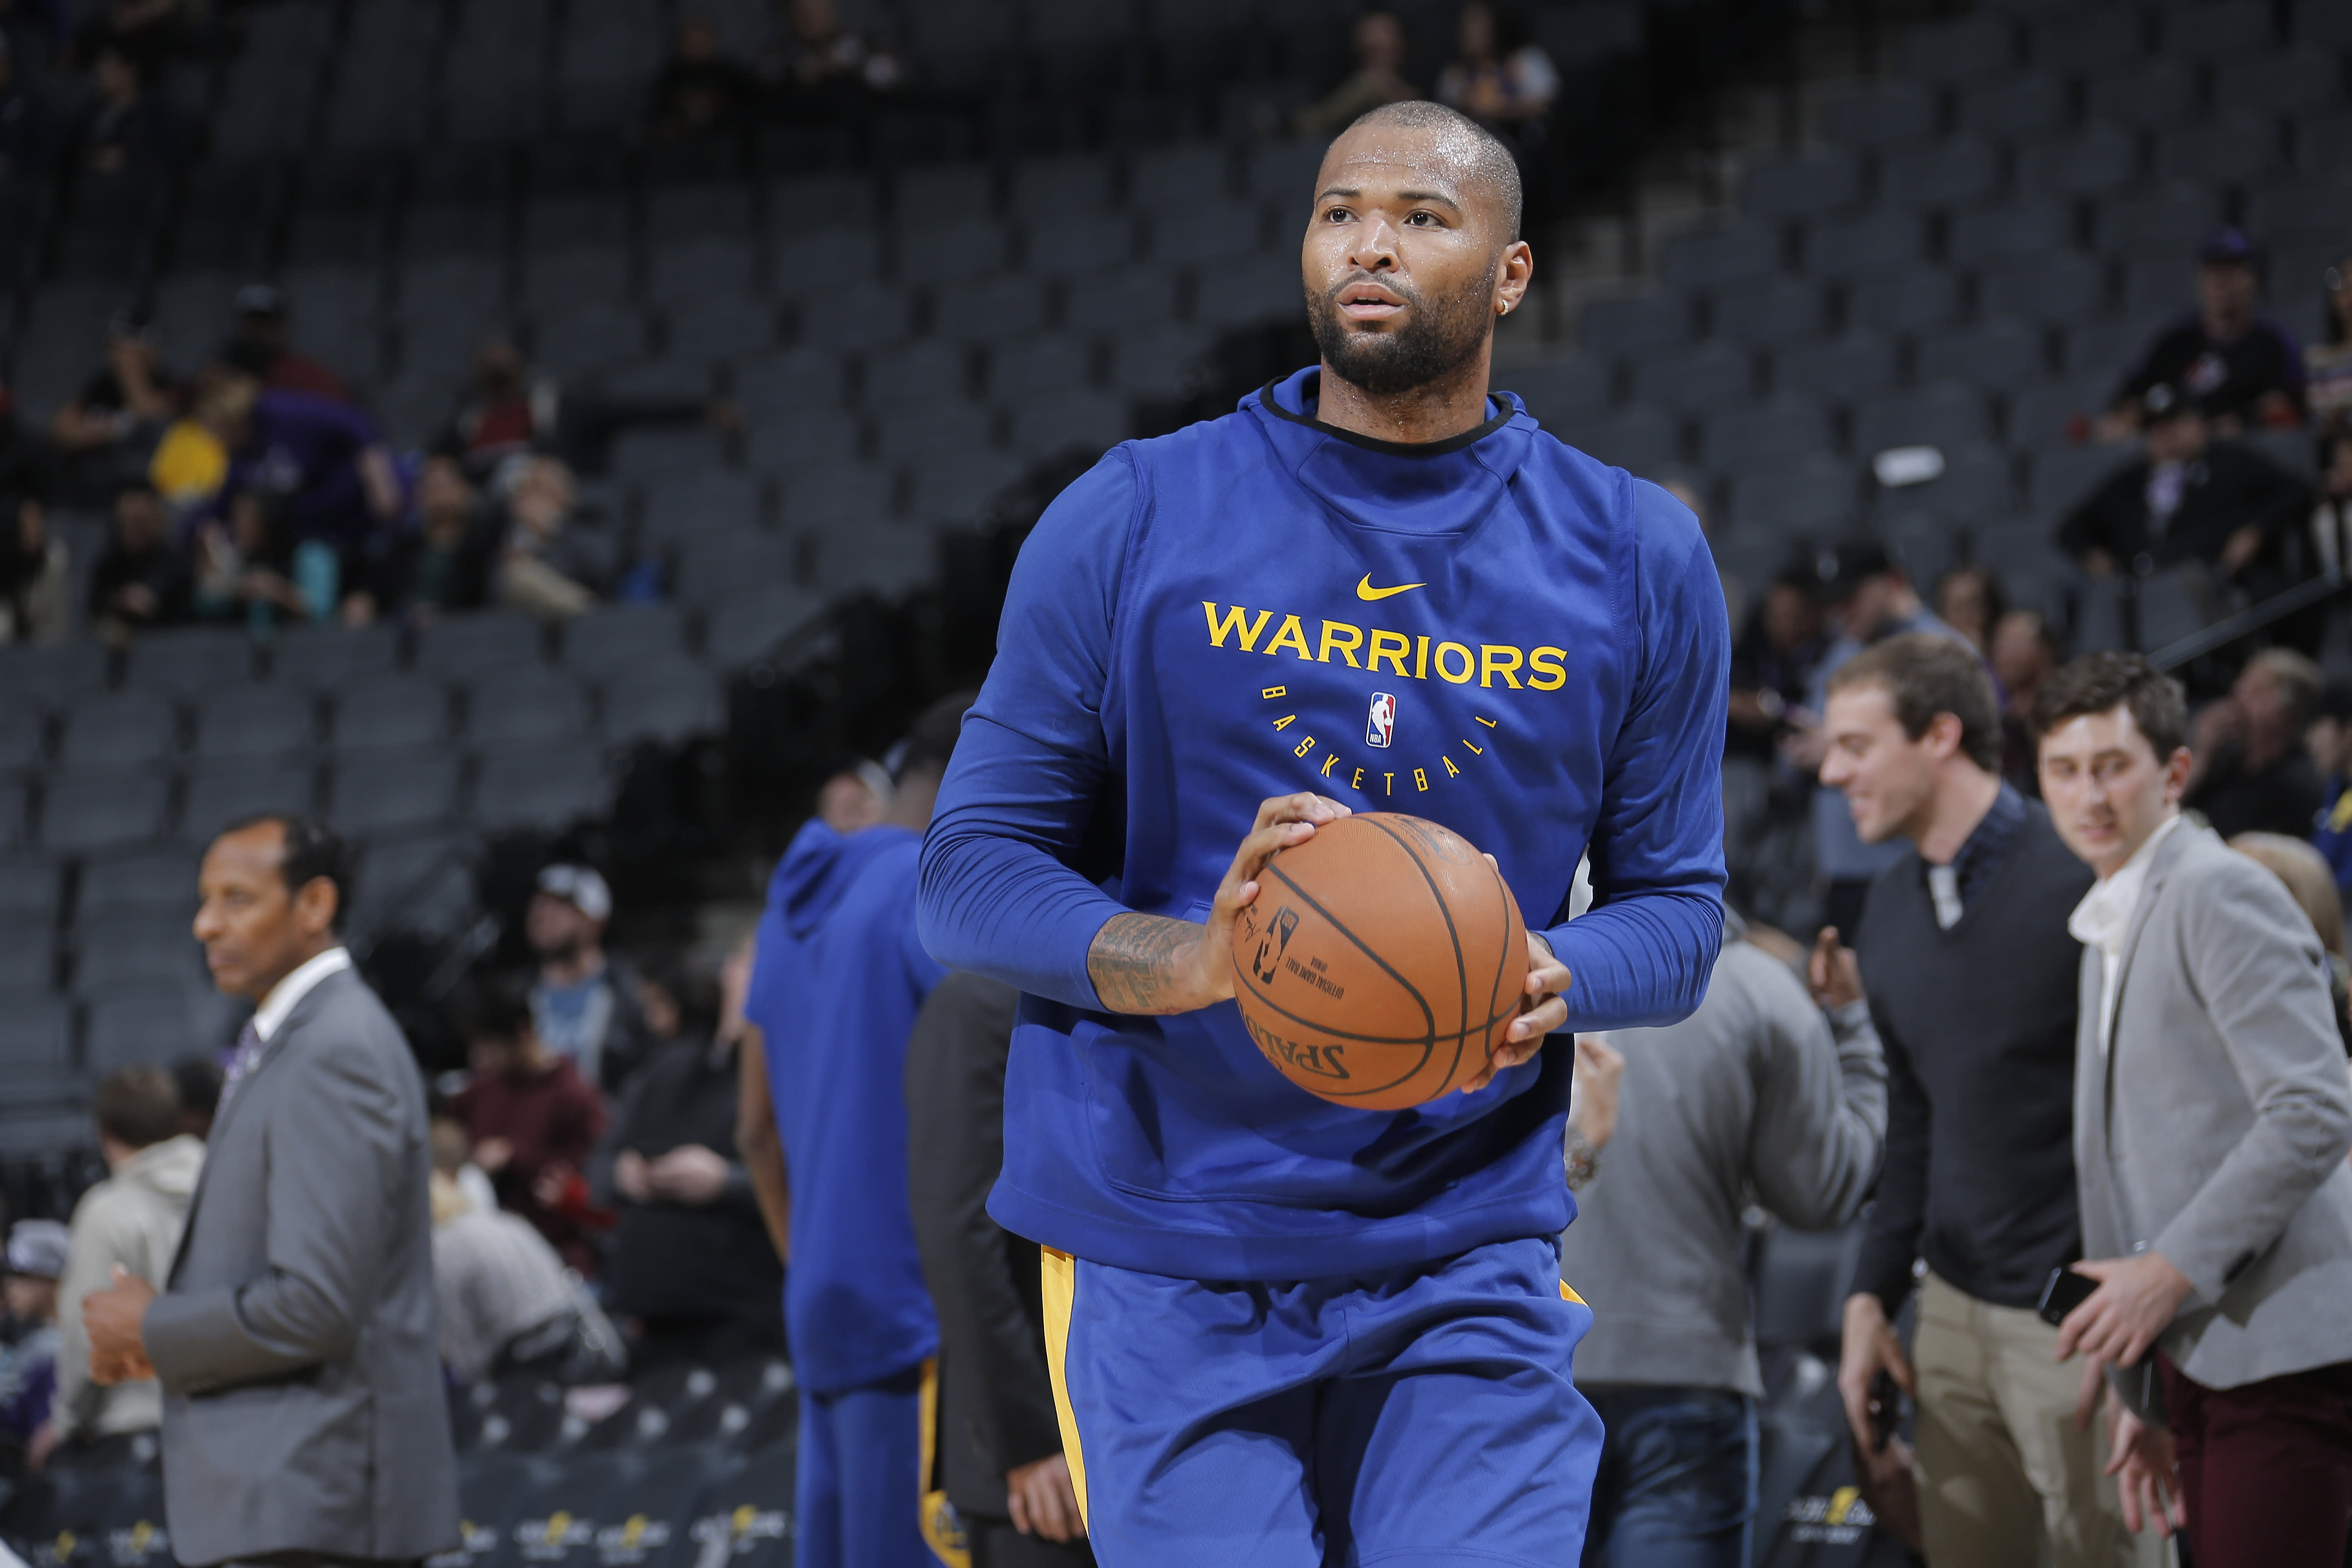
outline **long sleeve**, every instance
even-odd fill
[[[374,1300],[400,1213],[405,1132],[402,1102],[394,1088],[371,1077],[366,1058],[324,1041],[288,1054],[275,1068],[296,1078],[278,1097],[263,1135],[268,1139],[266,1273],[240,1286],[165,1294],[152,1303],[145,1319],[144,1347],[168,1391],[187,1394],[285,1376],[350,1352],[368,1305]]]
[[[58,1283],[57,1303],[59,1346],[57,1365],[58,1384],[52,1416],[59,1436],[68,1438],[91,1430],[103,1403],[104,1391],[89,1380],[89,1341],[82,1318],[81,1304],[85,1297],[110,1285],[112,1264],[134,1260],[136,1234],[126,1236],[116,1207],[110,1202],[110,1184],[84,1194],[73,1215],[67,1265]]]
[[[2352,1152],[2352,1098],[2322,955],[2309,925],[2276,878],[2251,861],[2203,879],[2194,937],[2181,957],[2255,1111],[2252,1128],[2154,1239],[2153,1247],[2190,1280],[2200,1301],[2210,1304],[2241,1271],[2276,1240],[2296,1212]]]
[[[1717,574],[1701,532],[1685,509],[1654,486],[1634,485],[1640,520],[1635,603],[1643,638],[1634,694],[1607,766],[1599,816],[1590,844],[1594,907],[1582,918],[1543,933],[1573,978],[1567,997],[1570,1029],[1604,1029],[1671,1024],[1689,1015],[1703,998],[1721,945],[1724,873],[1720,758],[1727,718],[1729,631]]]
[[[1138,489],[1129,458],[1116,449],[1048,507],[1016,563],[1001,627],[997,659],[966,723],[941,790],[924,847],[919,912],[919,938],[933,958],[947,967],[985,974],[1029,993],[1091,1010],[1101,1005],[1087,969],[1087,952],[1104,922],[1125,909],[1072,867],[1109,771],[1100,710],[1108,678],[1117,585]]]
[[[1891,1319],[1909,1296],[1925,1215],[1930,1135],[1930,1111],[1925,1091],[1911,1066],[1907,1052],[1882,1013],[1874,1010],[1874,1021],[1884,1054],[1888,1087],[1884,1165],[1856,1269],[1853,1290],[1878,1295]]]
[[[1804,1229],[1826,1229],[1843,1225],[1861,1210],[1884,1152],[1888,1111],[1885,1061],[1865,1004],[1853,1003],[1827,1020],[1792,978],[1785,987],[1775,987],[1767,1028],[1771,1049],[1759,1097],[1748,1170],[1765,1205],[1790,1224]]]

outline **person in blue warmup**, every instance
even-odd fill
[[[943,785],[922,858],[921,932],[934,959],[1004,980],[1025,993],[1007,1072],[1004,1168],[989,1209],[1004,1227],[1043,1244],[1050,1351],[1069,1465],[1099,1560],[1112,1568],[1304,1568],[1316,1564],[1559,1564],[1578,1558],[1601,1433],[1570,1372],[1590,1314],[1559,1277],[1556,1237],[1573,1215],[1561,1160],[1574,1030],[1673,1023],[1701,1001],[1722,934],[1719,766],[1729,640],[1719,584],[1695,517],[1663,490],[1566,447],[1488,381],[1494,322],[1523,300],[1531,268],[1511,156],[1473,121],[1433,104],[1376,109],[1339,137],[1324,158],[1303,243],[1304,286],[1321,362],[1244,399],[1236,414],[1115,449],[1047,510],[1018,558],[993,665]],[[1524,1011],[1473,1089],[1402,1113],[1340,1108],[1305,1093],[1259,1056],[1231,1002],[1230,931],[1269,857],[1354,809],[1434,818],[1494,856],[1533,927]],[[1570,887],[1589,853],[1596,901],[1570,924]]]
[[[926,709],[895,756],[893,797],[880,824],[845,837],[813,819],[793,840],[772,879],[746,1013],[762,1031],[771,1094],[789,1188],[790,1255],[783,1308],[801,1403],[796,1486],[797,1568],[936,1568],[920,1532],[920,1394],[925,1364],[936,1352],[939,1336],[918,1253],[908,1195],[904,1066],[908,1032],[922,1004],[945,971],[926,954],[915,932],[919,842],[972,694],[964,692]]]

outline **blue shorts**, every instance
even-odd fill
[[[1109,1568],[1337,1568],[1378,1563],[1550,1568],[1579,1561],[1602,1436],[1601,1423],[1571,1382],[1572,1351],[1592,1321],[1589,1309],[1559,1282],[1555,1243],[1536,1238],[1491,1245],[1402,1274],[1287,1284],[1195,1282],[1144,1274],[1045,1253],[1046,1338],[1066,1451],[1098,1561]]]
[[[881,1383],[825,1395],[801,1391],[796,1482],[797,1568],[939,1568],[920,1533],[922,1369],[918,1368]]]

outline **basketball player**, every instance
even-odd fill
[[[1700,1001],[1722,931],[1719,773],[1728,638],[1718,584],[1694,516],[1662,490],[1565,447],[1487,381],[1494,321],[1523,300],[1531,270],[1514,163],[1494,138],[1452,110],[1409,102],[1366,114],[1326,154],[1303,243],[1304,284],[1322,360],[1244,400],[1237,414],[1114,450],[1046,511],[1017,563],[994,666],[946,779],[922,864],[922,932],[941,963],[995,975],[1026,993],[1007,1072],[1005,1165],[989,1208],[1006,1228],[1045,1244],[1048,1335],[1069,1467],[1101,1562],[1129,1565],[1554,1564],[1577,1559],[1601,1428],[1570,1379],[1572,1352],[1591,1316],[1558,1279],[1555,1238],[1572,1215],[1560,1160],[1574,1030],[1677,1021]],[[1494,855],[1533,926],[1526,1011],[1475,1089],[1402,1113],[1338,1108],[1288,1083],[1253,1047],[1230,1000],[1229,933],[1268,857],[1352,809],[1407,812],[1439,821]],[[1570,881],[1589,851],[1597,902],[1567,924]]]

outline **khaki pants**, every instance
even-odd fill
[[[1920,1514],[1926,1556],[1932,1568],[2161,1568],[2171,1562],[2170,1549],[2150,1528],[2136,1538],[2122,1524],[2117,1486],[2102,1472],[2105,1446],[2103,1416],[2079,1433],[2072,1421],[2084,1363],[2054,1361],[2057,1332],[2031,1310],[1984,1304],[1930,1273],[1922,1283],[1913,1358],[1918,1390],[1916,1436]]]

